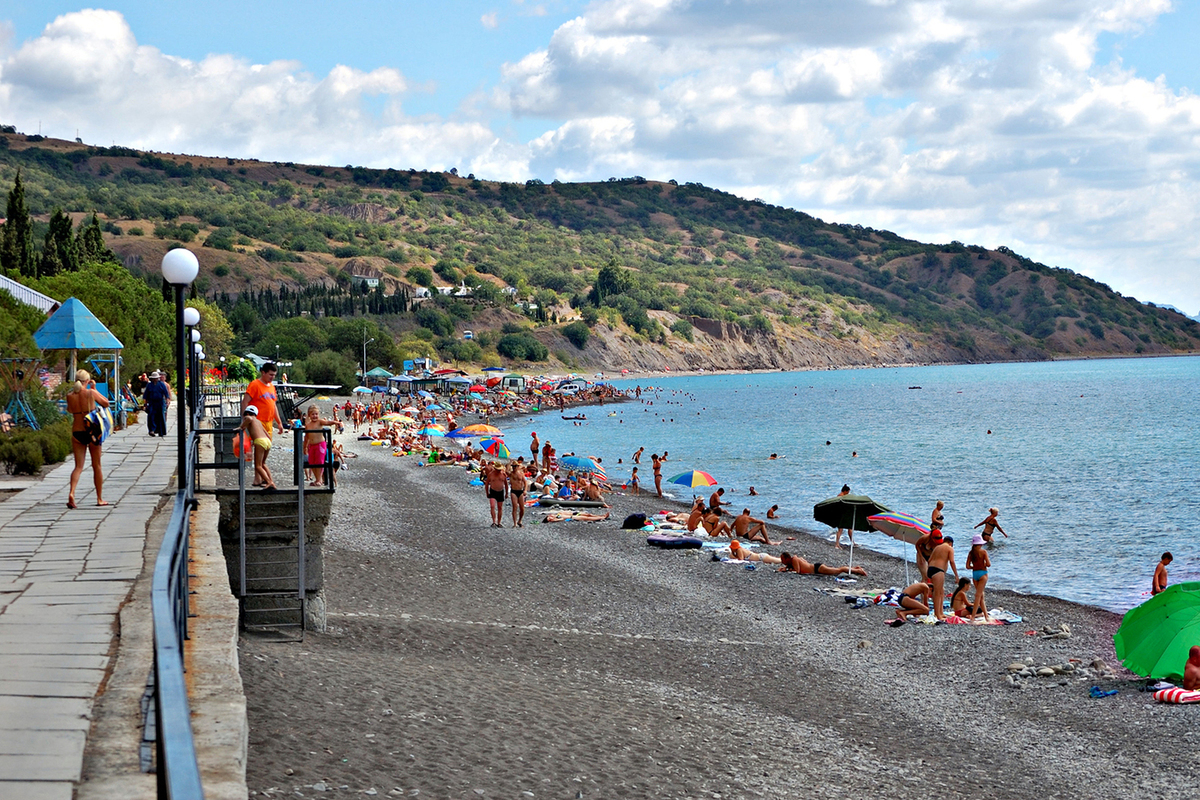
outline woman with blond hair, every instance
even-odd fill
[[[75,371],[75,383],[73,388],[66,396],[67,409],[72,415],[72,447],[75,465],[70,477],[70,485],[67,507],[71,509],[76,508],[75,491],[84,467],[85,457],[90,452],[98,507],[110,505],[102,497],[103,476],[101,466],[101,444],[94,443],[86,425],[86,416],[98,406],[109,408],[109,400],[95,389],[95,382],[86,370],[80,369]]]

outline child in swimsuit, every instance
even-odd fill
[[[977,534],[973,536],[972,547],[967,556],[966,567],[972,570],[972,579],[975,585],[975,601],[970,616],[972,623],[982,609],[985,621],[990,621],[984,600],[984,590],[987,582],[990,559],[984,547],[984,536]]]
[[[273,491],[277,489],[272,476],[266,462],[272,441],[266,429],[257,416],[257,408],[252,405],[247,407],[243,413],[243,420],[241,428],[247,432],[253,441],[254,449],[255,484],[261,485],[264,490]]]
[[[970,616],[970,605],[967,590],[971,584],[971,580],[964,577],[959,579],[958,584],[951,598],[951,606],[952,612],[955,616],[964,618]]]

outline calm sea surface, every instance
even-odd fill
[[[1009,540],[997,534],[990,579],[998,587],[1046,594],[1122,612],[1143,600],[1161,552],[1174,551],[1171,582],[1200,579],[1200,498],[1197,401],[1200,384],[1200,358],[1159,358],[688,377],[616,382],[619,387],[652,386],[641,402],[583,409],[589,419],[578,426],[553,414],[516,419],[504,427],[513,454],[528,454],[529,431],[536,430],[559,451],[601,456],[610,478],[619,483],[628,478],[631,454],[642,445],[641,485],[652,485],[649,454],[670,451],[664,478],[691,468],[707,470],[720,480],[737,511],[747,505],[757,517],[778,502],[785,524],[826,532],[812,518],[812,504],[836,494],[843,483],[894,509],[928,519],[937,499],[945,501],[946,532],[954,537],[961,570],[973,527],[996,505]],[[855,534],[860,545],[912,559],[913,549],[874,532]],[[672,485],[671,495],[687,501],[693,490]]]

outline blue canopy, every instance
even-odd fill
[[[38,348],[44,351],[53,350],[110,350],[123,349],[123,344],[78,299],[71,297],[33,334]]]

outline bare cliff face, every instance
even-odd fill
[[[692,341],[668,332],[665,344],[650,341],[626,330],[613,328],[602,322],[596,324],[584,349],[578,349],[556,331],[544,331],[539,336],[552,352],[568,356],[579,369],[602,371],[723,370],[796,370],[1001,360],[1042,360],[1047,354],[1032,348],[1013,348],[1006,342],[977,342],[972,353],[938,342],[932,342],[918,333],[894,332],[889,336],[878,336],[859,330],[837,333],[826,330],[779,326],[773,331],[754,331],[730,322],[691,317]]]

